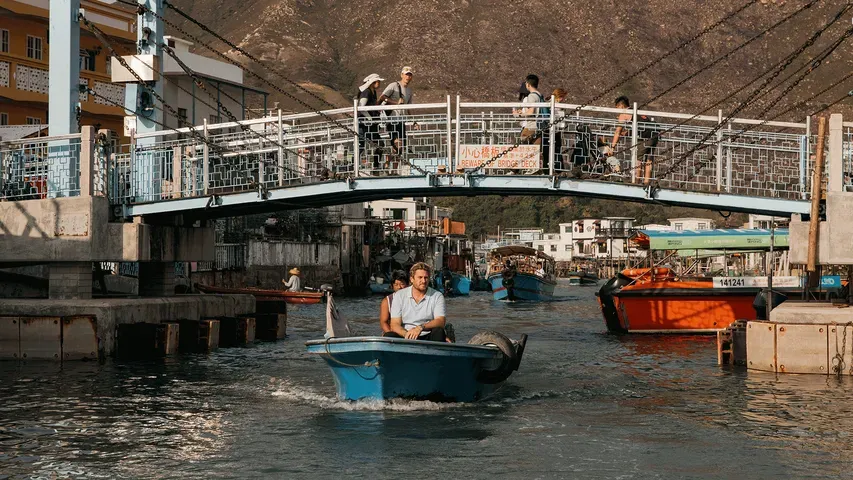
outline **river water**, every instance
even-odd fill
[[[324,361],[304,353],[304,341],[320,337],[324,327],[323,305],[301,306],[290,309],[287,340],[151,362],[68,363],[64,365],[0,363],[0,478],[403,478],[593,478],[597,479],[746,478],[853,478],[853,380],[821,376],[782,376],[717,367],[715,341],[712,337],[607,336],[591,288],[559,286],[560,301],[540,304],[500,304],[484,292],[448,300],[449,315],[462,341],[481,329],[496,329],[515,337],[524,332],[531,335],[520,370],[493,396],[477,404],[440,404],[408,401],[347,403],[335,400],[333,382]],[[374,320],[379,297],[364,299],[336,299],[339,308],[361,334],[377,332]]]

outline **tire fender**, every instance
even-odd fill
[[[496,384],[502,382],[508,378],[517,367],[518,363],[518,355],[515,347],[510,339],[501,333],[493,331],[481,331],[472,337],[467,344],[476,345],[491,345],[495,346],[502,352],[503,360],[499,366],[492,370],[483,369],[478,375],[477,381],[487,384]]]

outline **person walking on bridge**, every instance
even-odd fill
[[[384,90],[379,100],[379,104],[400,105],[407,105],[412,103],[413,93],[412,89],[410,85],[413,78],[413,70],[409,65],[402,68],[399,81],[389,84]],[[395,120],[389,124],[389,132],[392,142],[392,146],[394,154],[401,155],[406,152],[406,131],[404,118],[407,114],[407,110],[402,109],[392,111]]]

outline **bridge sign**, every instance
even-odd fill
[[[485,162],[505,151],[503,156],[489,165],[486,169],[542,169],[542,162],[539,145],[520,145],[513,149],[511,145],[490,145],[462,144],[459,148],[459,157],[457,161],[458,168],[469,169],[476,168]]]

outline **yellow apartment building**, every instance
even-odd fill
[[[49,27],[49,0],[0,0],[0,125],[48,124],[48,72],[50,48]],[[80,82],[120,105],[124,105],[125,85],[110,83],[110,53],[92,33],[82,26],[80,34],[80,57],[68,60],[80,62]],[[135,53],[136,29],[136,13],[123,7],[120,3],[109,4],[98,1],[81,0],[81,7],[85,10],[87,18],[107,34],[115,49],[123,55]],[[82,110],[79,124],[111,129],[121,136],[125,110],[91,95],[81,92],[80,99]]]

